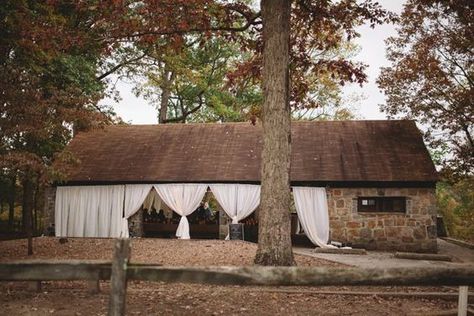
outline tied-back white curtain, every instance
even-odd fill
[[[209,184],[210,188],[219,203],[228,216],[232,219],[232,223],[236,224],[241,220],[250,215],[258,206],[260,202],[260,185],[236,184]]]
[[[298,217],[306,235],[314,244],[322,248],[333,248],[333,246],[327,244],[329,239],[329,219],[326,192],[325,188],[305,187],[293,187],[293,194]]]
[[[121,237],[129,238],[128,220],[131,216],[137,212],[145,200],[150,191],[154,186],[150,184],[134,184],[132,185],[125,185],[124,211],[124,216],[122,220],[122,226]]]
[[[119,237],[122,217],[124,188],[120,185],[115,185],[111,186],[76,186],[58,187],[56,191],[55,216],[55,224],[56,236],[65,237]]]
[[[176,236],[181,239],[190,239],[189,228],[189,223],[186,216],[190,215],[199,205],[203,198],[208,186],[205,184],[159,184],[154,186],[163,201],[178,214],[182,216],[176,232]]]

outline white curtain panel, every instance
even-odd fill
[[[75,237],[85,237],[84,232],[85,223],[86,219],[85,215],[86,211],[86,205],[89,194],[89,187],[77,187],[71,200],[70,211],[69,215],[68,220],[67,230],[68,236]],[[93,218],[89,220],[95,220]]]
[[[155,190],[152,191],[154,195],[153,204],[152,204],[154,209],[157,211],[159,211],[162,207],[162,203],[161,199],[155,189]]]
[[[85,218],[84,219],[84,233],[83,233],[85,237],[94,237],[98,236],[99,213],[99,206],[101,198],[101,192],[100,188],[92,188],[89,190],[87,190],[84,203],[85,207],[84,214]]]
[[[84,233],[84,237],[119,237],[121,225],[123,209],[124,187],[123,185],[103,185],[88,187],[86,196],[87,200]]]
[[[329,239],[329,219],[326,192],[325,188],[305,187],[293,187],[293,194],[298,217],[306,235],[314,244],[322,248],[334,248],[334,246],[327,244]]]
[[[124,185],[112,185],[108,186],[100,186],[99,209],[99,221],[98,237],[120,237],[122,222],[123,211],[124,193]]]
[[[56,187],[55,206],[55,235],[59,237],[67,236],[67,226],[70,207],[73,187]]]
[[[131,185],[125,185],[124,202],[124,216],[122,222],[122,226],[121,237],[129,238],[128,219],[130,217],[138,211],[153,187],[153,185],[149,184],[135,184]]]
[[[178,214],[182,216],[176,232],[176,236],[181,239],[190,239],[189,228],[189,223],[186,216],[190,215],[199,205],[203,198],[208,186],[207,184],[159,184],[154,186],[162,200],[172,209]]]
[[[155,210],[159,211],[161,208],[161,199],[156,191],[157,190],[152,190],[147,196],[144,202],[143,203],[143,208],[147,210],[150,212],[152,208],[152,206]]]
[[[236,224],[241,220],[250,215],[258,206],[260,202],[260,185],[234,184],[210,184],[210,188],[217,200],[228,216],[232,219],[232,223]]]
[[[115,186],[78,186],[58,187],[56,192],[55,221],[56,236],[67,237],[119,237],[121,228],[123,205],[123,197],[124,187],[120,185]]]
[[[153,199],[154,197],[152,193],[154,191],[151,191],[146,197],[143,203],[143,208],[149,211],[150,211],[151,207],[153,204]]]

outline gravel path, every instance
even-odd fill
[[[316,253],[310,248],[294,248],[294,253],[301,254],[316,258],[364,268],[417,268],[423,268],[446,267],[455,268],[470,267],[474,266],[474,250],[463,247],[438,239],[438,253],[449,256],[453,258],[453,262],[442,261],[416,260],[395,258],[394,252],[386,252],[368,251],[366,255],[334,254]]]

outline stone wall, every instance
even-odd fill
[[[56,191],[56,187],[46,187],[44,191],[43,218],[43,223],[44,231],[43,233],[47,236],[53,233],[52,227],[54,227],[55,219],[55,207]]]
[[[367,249],[427,252],[436,252],[437,248],[436,239],[437,235],[436,226],[436,211],[435,190],[431,188],[331,188],[327,189],[330,224],[330,240],[351,244],[354,247],[362,247]],[[406,213],[376,213],[370,212],[362,213],[357,211],[357,199],[360,195],[364,197],[377,196],[401,196],[406,197]]]
[[[229,216],[220,208],[219,215],[219,239],[224,240],[229,233],[229,225],[231,222],[231,220]]]
[[[143,237],[144,235],[143,220],[143,212],[144,212],[142,208],[140,208],[136,213],[131,216],[128,220],[129,233],[130,237]]]

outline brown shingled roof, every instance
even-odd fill
[[[224,124],[181,124],[110,126],[103,129],[78,134],[67,147],[80,161],[79,165],[69,168],[68,183],[118,183],[143,182],[260,182],[260,158],[262,146],[262,128],[248,123],[226,123]],[[435,168],[423,143],[420,132],[413,121],[319,121],[317,122],[292,122],[292,152],[291,181],[301,183],[307,182],[376,181],[388,182],[397,181],[432,182],[437,180]]]

